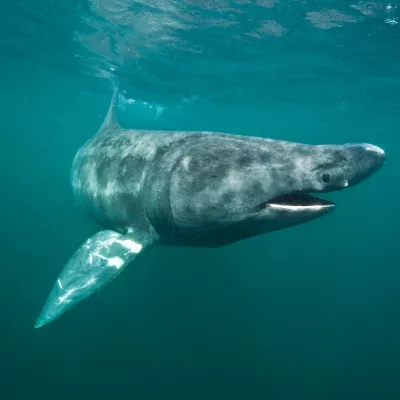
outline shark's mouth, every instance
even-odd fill
[[[297,211],[307,211],[305,210],[315,211],[324,210],[335,207],[334,203],[326,200],[315,197],[305,193],[296,192],[276,197],[269,200],[264,206],[269,208],[282,210]]]

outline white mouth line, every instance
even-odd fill
[[[297,205],[296,206],[290,205],[286,205],[278,204],[268,203],[268,207],[275,209],[288,210],[321,210],[327,208],[333,207],[334,205],[335,204],[319,205],[311,205],[307,206]]]

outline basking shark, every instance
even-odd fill
[[[385,161],[385,151],[371,144],[357,143],[338,145],[327,144],[315,145],[214,132],[160,131],[125,129],[116,122],[115,109],[118,94],[115,90],[108,113],[97,134],[80,148],[73,162],[71,174],[72,187],[78,202],[104,229],[89,238],[77,249],[58,276],[36,323],[35,328],[48,324],[105,286],[124,270],[142,251],[155,245],[211,247],[219,247],[262,234],[301,224],[322,216],[334,210],[335,204],[314,195],[339,190],[356,185],[380,169]]]

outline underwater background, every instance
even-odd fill
[[[248,0],[223,1],[189,0],[118,0],[34,1],[2,0],[0,18],[0,131],[1,189],[0,372],[0,399],[200,399],[353,399],[400,399],[400,301],[399,224],[400,8],[399,2]],[[78,245],[99,229],[75,203],[69,181],[70,166],[77,150],[95,133],[104,119],[115,84],[120,88],[118,119],[125,128],[219,131],[310,143],[370,142],[385,149],[388,161],[381,171],[356,187],[324,196],[336,202],[336,211],[312,222],[217,249],[156,248],[146,251],[109,286],[54,323],[38,330],[32,327],[57,276]]]

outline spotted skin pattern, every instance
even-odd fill
[[[384,151],[370,144],[312,145],[214,132],[182,132],[127,130],[119,126],[114,115],[116,92],[100,131],[78,151],[72,165],[71,182],[75,196],[80,205],[105,228],[90,238],[77,249],[58,276],[35,325],[36,329],[50,323],[109,283],[148,246],[155,244],[181,246],[218,247],[258,235],[310,221],[334,209],[333,205],[312,207],[306,206],[294,207],[281,202],[282,196],[301,195],[311,192],[328,192],[353,186],[378,170],[385,161]]]
[[[322,212],[285,213],[269,210],[259,211],[259,206],[275,197],[294,192],[325,192],[342,189],[355,184],[379,168],[382,162],[377,152],[366,150],[365,144],[327,145],[312,145],[254,137],[212,132],[178,132],[126,130],[115,126],[112,130],[96,136],[80,149],[73,164],[72,173],[72,184],[76,197],[87,211],[106,227],[123,233],[130,229],[146,234],[150,229],[157,235],[159,242],[164,244],[216,247],[263,233],[269,232],[311,220],[326,213]],[[329,174],[329,182],[324,182],[323,174]]]

